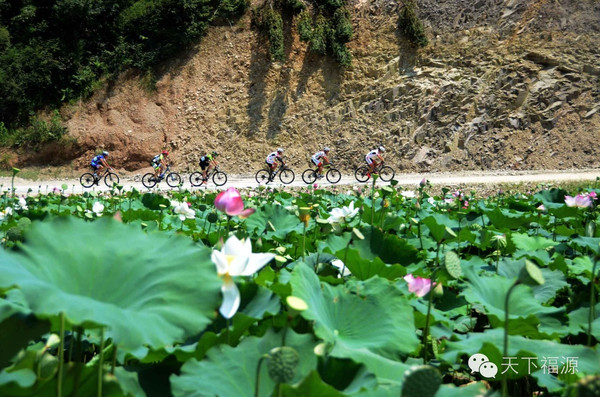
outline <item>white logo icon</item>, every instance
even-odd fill
[[[468,362],[469,368],[471,369],[471,373],[479,372],[483,377],[490,378],[494,378],[498,371],[497,365],[489,361],[488,357],[483,354],[477,353],[469,357]]]

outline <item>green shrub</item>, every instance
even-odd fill
[[[269,52],[272,60],[281,61],[285,60],[283,27],[283,21],[280,13],[272,9],[268,9],[266,12],[265,20],[269,42]]]
[[[248,8],[250,4],[249,0],[222,0],[218,8],[217,12],[217,16],[223,18],[227,19],[231,19],[238,18],[243,15]]]
[[[283,11],[288,11],[295,15],[299,13],[305,9],[306,7],[304,3],[302,1],[298,0],[280,0],[281,4],[281,7]]]
[[[297,27],[299,35],[301,41],[306,42],[310,42],[312,38],[313,33],[312,18],[309,12],[303,11],[298,18]]]
[[[327,20],[321,13],[316,19],[310,42],[310,50],[321,54],[325,56],[327,49],[327,38],[329,29],[329,25]]]
[[[424,47],[428,45],[428,41],[423,24],[416,14],[415,8],[416,4],[414,0],[406,0],[403,7],[401,8],[401,12],[399,20],[399,27],[403,33],[407,36],[408,40],[413,44],[420,47]]]
[[[351,40],[353,34],[353,30],[352,25],[350,19],[349,13],[346,8],[339,8],[334,12],[333,22],[335,29],[335,38],[338,43],[345,43]]]

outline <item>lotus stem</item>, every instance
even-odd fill
[[[113,347],[113,353],[111,367],[110,373],[113,374],[115,370],[117,357],[117,352],[118,348],[116,344],[115,345],[113,340],[114,349]]]
[[[592,324],[595,318],[595,275],[596,269],[599,259],[600,258],[596,257],[592,270],[590,286],[590,307],[588,321],[588,326],[587,345],[591,347],[592,337]]]
[[[423,355],[424,363],[427,364],[428,356],[428,340],[429,330],[431,311],[433,303],[433,289],[434,285],[435,271],[431,275],[431,286],[428,297],[428,305],[426,317],[426,321],[425,326],[423,332],[422,342],[424,350]]]
[[[104,335],[104,328],[102,327],[100,331],[100,338],[99,359],[98,378],[97,391],[97,395],[98,397],[102,397],[102,390],[103,374],[104,342],[105,344]]]
[[[63,351],[64,351],[65,324],[65,316],[64,312],[60,312],[60,329],[59,334],[60,340],[58,352],[59,358],[58,368],[57,391],[57,396],[62,397],[62,381],[63,377],[64,357]]]
[[[509,302],[510,296],[515,287],[519,284],[518,280],[512,284],[507,293],[505,299],[505,303],[504,307],[505,311],[504,331],[503,350],[503,357],[508,357],[508,342],[509,320]],[[507,397],[507,377],[506,375],[502,377],[502,397]]]
[[[257,397],[259,396],[260,375],[260,371],[262,363],[265,359],[269,358],[269,354],[263,354],[260,358],[257,366],[255,380],[256,378],[255,385],[255,391],[254,396]]]

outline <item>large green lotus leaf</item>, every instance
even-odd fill
[[[489,394],[488,386],[482,382],[476,382],[474,383],[469,383],[463,386],[457,387],[452,384],[443,384],[439,389],[435,395],[435,397],[484,397],[482,396],[491,397],[500,396],[500,392]]]
[[[536,217],[529,213],[518,211],[503,209],[496,207],[491,211],[487,211],[486,214],[489,218],[490,222],[496,227],[501,230],[506,229],[510,229],[512,230],[517,229],[523,225],[536,220]]]
[[[413,312],[404,295],[386,280],[376,277],[364,282],[351,283],[346,287],[342,285],[334,287],[320,283],[318,278],[311,269],[301,264],[294,269],[291,280],[293,295],[303,299],[308,304],[308,309],[300,313],[304,318],[314,322],[315,334],[332,347],[331,356],[351,359],[358,363],[362,363],[379,378],[398,382],[398,372],[409,367],[396,359],[401,354],[406,354],[415,350],[418,345],[418,340],[415,335]]]
[[[513,375],[510,370],[511,377],[521,377],[526,376],[531,372],[541,385],[548,387],[551,391],[555,391],[565,386],[552,375],[543,370],[542,366],[548,358],[557,358],[559,366],[559,373],[567,358],[575,358],[578,374],[597,374],[600,367],[600,352],[587,346],[562,344],[554,341],[529,339],[518,335],[510,335],[508,345],[508,357],[517,357],[516,362],[520,365],[516,368],[518,375]],[[501,364],[507,362],[502,356],[503,337],[504,333],[502,329],[493,329],[478,333],[470,333],[462,337],[457,341],[446,341],[444,352],[439,355],[441,359],[450,363],[456,363],[460,355],[465,355],[465,363],[467,357],[477,353],[485,354],[488,358],[498,366],[499,374],[507,368]],[[528,364],[524,357],[532,357],[538,359],[533,361],[536,367],[527,368]]]
[[[549,203],[558,203],[564,206],[565,200],[564,202],[565,195],[568,195],[568,192],[562,189],[556,188],[552,188],[550,189],[545,189],[538,192],[534,195],[535,199],[543,201],[545,205]]]
[[[590,312],[589,306],[585,307],[585,306],[577,309],[573,311],[568,313],[569,323],[569,333],[576,335],[580,332],[588,333],[588,324]],[[598,340],[600,340],[600,303],[595,305],[595,313],[596,317],[592,320],[592,335]]]
[[[219,305],[221,283],[211,262],[209,249],[199,249],[184,237],[168,237],[157,234],[147,234],[134,227],[124,225],[109,218],[104,218],[95,222],[86,222],[69,218],[47,223],[33,224],[21,253],[0,252],[0,288],[15,285],[20,288],[33,313],[40,317],[54,317],[63,311],[69,324],[87,327],[107,326],[107,336],[126,349],[134,349],[142,345],[157,347],[172,344],[204,329],[215,315],[215,308]]]
[[[257,368],[260,358],[274,348],[282,345],[282,333],[277,334],[271,329],[261,338],[252,336],[245,339],[235,348],[225,344],[218,345],[208,351],[204,360],[200,361],[193,359],[186,362],[181,369],[181,376],[172,375],[170,379],[174,396],[223,396],[250,397],[255,396],[256,376]],[[287,330],[285,346],[293,347],[299,353],[300,359],[293,379],[290,383],[294,384],[300,381],[316,368],[317,358],[313,352],[315,343],[311,334],[297,334],[291,330]],[[259,396],[272,396],[275,384],[268,375],[266,359],[260,368]]]
[[[580,247],[590,251],[596,255],[600,255],[600,238],[596,237],[588,237],[580,236],[574,239],[570,242]]]
[[[246,220],[246,224],[248,232],[253,232],[260,236],[266,231],[265,236],[268,238],[272,236],[283,238],[289,233],[294,230],[302,234],[304,225],[297,216],[293,215],[281,205],[267,204],[262,207],[257,208],[255,213]]]
[[[517,248],[522,250],[529,251],[546,250],[551,247],[558,245],[559,243],[550,239],[540,236],[530,236],[526,234],[522,233],[512,233],[511,238],[513,242]]]
[[[347,267],[354,276],[360,280],[365,280],[375,276],[378,276],[392,280],[397,278],[406,274],[406,269],[400,265],[386,265],[380,258],[376,257],[371,260],[363,258],[357,250],[349,249],[349,251],[343,250],[337,252],[337,257],[346,259],[345,263]]]
[[[284,397],[294,397],[317,396],[340,397],[346,396],[345,394],[337,390],[324,382],[316,371],[312,371],[298,386],[292,386],[285,384],[281,384],[281,395]]]
[[[515,280],[495,275],[492,276],[478,275],[472,269],[467,268],[464,273],[469,281],[461,293],[467,301],[473,304],[480,304],[484,306],[486,314],[495,316],[503,322],[505,314],[505,296]],[[534,298],[533,293],[530,287],[523,285],[519,285],[515,287],[510,296],[509,303],[509,318],[525,318],[531,315],[557,313],[564,309],[543,306]]]
[[[404,239],[402,239],[395,235],[385,234],[377,228],[366,227],[360,230],[364,237],[362,240],[355,238],[351,245],[359,250],[361,257],[368,259],[373,259],[378,256],[383,262],[391,264],[401,264],[405,266],[418,261],[418,253],[417,249]]]

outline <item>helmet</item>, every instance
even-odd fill
[[[326,147],[323,148],[324,153],[325,152],[329,152],[330,150],[330,148],[326,146]]]
[[[283,153],[284,151],[284,149],[282,148],[278,148],[277,151],[279,153]]]
[[[213,151],[212,153],[213,157],[214,155],[215,157],[219,155],[219,153],[215,151]]]
[[[169,155],[169,152],[167,150],[163,150],[162,153],[164,155]]]
[[[108,156],[109,154],[109,152],[107,151],[103,151],[102,154],[104,156]]]
[[[385,152],[385,148],[383,146],[379,146],[378,150],[381,152]]]

